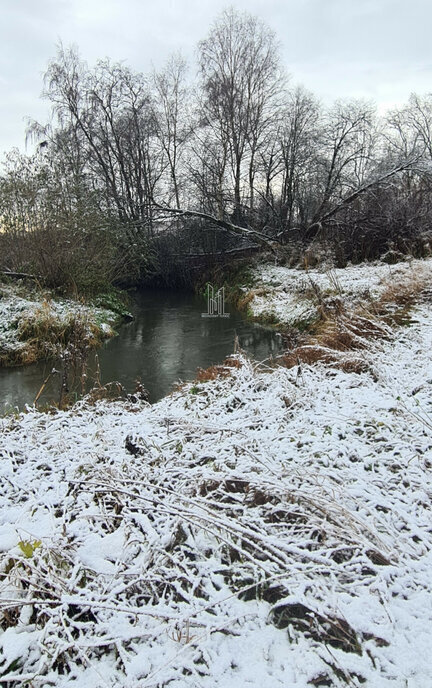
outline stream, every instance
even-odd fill
[[[274,330],[246,320],[243,314],[230,305],[224,306],[229,317],[203,317],[207,312],[207,302],[204,298],[190,293],[161,290],[147,290],[135,293],[130,309],[134,317],[132,321],[123,324],[119,327],[117,336],[107,341],[97,352],[90,355],[87,372],[89,380],[94,379],[99,364],[101,384],[113,381],[119,382],[127,392],[133,392],[139,379],[149,393],[149,401],[154,402],[171,392],[175,383],[194,379],[198,367],[204,368],[221,362],[234,351],[234,339],[238,336],[240,347],[257,360],[263,360],[279,352],[281,345],[280,337]],[[26,404],[32,405],[37,394],[53,367],[61,367],[54,361],[43,361],[27,366],[0,369],[0,413],[16,407],[23,409]],[[60,389],[60,375],[56,374],[51,376],[38,402],[41,405],[58,401]]]

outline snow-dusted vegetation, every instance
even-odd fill
[[[368,99],[343,98],[331,105],[288,78],[276,33],[262,19],[232,7],[222,11],[196,46],[196,64],[189,67],[179,52],[146,73],[107,57],[92,64],[61,41],[46,67],[43,94],[49,108],[45,122],[30,117],[25,140],[33,148],[11,150],[0,169],[0,276],[23,283],[0,284],[0,367],[57,359],[30,398],[43,404],[53,377],[60,383],[55,408],[28,407],[0,417],[0,688],[427,688],[432,685],[432,94],[415,94],[386,113]],[[143,317],[125,348],[111,352],[118,383],[103,386],[99,359],[92,372],[89,350],[114,334],[113,325],[126,314],[119,289],[207,290],[208,313],[197,312],[202,327],[197,336],[218,344],[218,324],[201,316],[229,315],[221,306],[225,293],[248,316],[266,343],[266,361],[252,361],[240,349],[239,332],[233,333],[235,353],[222,364],[198,371],[195,381],[177,385],[175,393],[150,406],[150,379],[129,395],[120,384],[129,362],[143,358],[161,376],[152,381],[162,396],[172,372],[186,377],[200,347],[189,336],[194,308],[183,317],[175,302],[162,313],[143,307]],[[67,4],[68,25],[87,26],[81,9],[78,21]],[[146,14],[145,33],[156,31],[152,12]],[[17,386],[11,385],[7,409],[17,404]],[[218,363],[217,347],[211,347],[212,363]]]
[[[281,324],[302,325],[311,323],[318,316],[322,298],[343,297],[344,302],[353,305],[366,301],[372,302],[380,297],[388,288],[408,279],[427,281],[432,275],[432,259],[423,260],[407,259],[408,261],[390,265],[379,261],[365,265],[350,265],[345,268],[338,268],[323,264],[317,268],[301,269],[290,269],[286,267],[268,264],[261,264],[252,271],[254,290],[247,289],[250,314],[259,318],[272,320]]]
[[[190,384],[151,407],[133,396],[127,402],[81,402],[69,410],[44,415],[33,410],[1,420],[1,589],[0,677],[5,686],[102,686],[147,687],[322,686],[418,687],[432,683],[430,659],[432,610],[431,570],[432,366],[431,356],[432,314],[424,302],[411,311],[410,322],[361,349],[366,369],[359,374],[320,364],[269,368],[238,357],[211,379]]]
[[[22,284],[0,284],[0,365],[8,365],[32,363],[39,358],[52,356],[61,353],[68,344],[71,338],[79,337],[81,343],[86,343],[91,346],[104,339],[114,335],[113,327],[118,318],[116,314],[106,309],[92,307],[71,299],[54,299],[49,291],[42,292],[33,290]]]

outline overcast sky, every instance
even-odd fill
[[[235,0],[230,3],[223,0],[0,0],[0,154],[15,145],[23,149],[26,116],[45,121],[47,114],[47,104],[40,100],[43,73],[60,40],[66,45],[78,45],[81,56],[90,63],[107,56],[115,60],[123,60],[132,68],[143,71],[162,65],[170,53],[180,49],[195,69],[193,62],[197,42],[207,34],[211,23],[224,8],[230,5],[237,9],[249,11],[266,21],[276,32],[282,46],[282,58],[291,76],[291,83],[302,83],[327,103],[337,98],[359,97],[375,101],[381,110],[405,102],[411,92],[427,93],[432,90],[432,42],[430,37],[432,14],[432,0]]]

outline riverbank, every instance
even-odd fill
[[[410,282],[415,291],[416,285],[427,286],[432,277],[432,259],[406,259],[408,260],[391,265],[382,262],[364,263],[357,265],[349,265],[344,268],[323,267],[303,269],[274,265],[269,263],[259,264],[248,272],[249,285],[241,286],[240,305],[247,309],[249,317],[278,326],[283,330],[288,326],[304,331],[313,330],[313,326],[321,319],[326,304],[338,299],[351,308],[366,306],[373,309],[386,292],[395,291],[398,286]],[[387,300],[391,300],[390,293]]]
[[[422,289],[410,305],[410,319],[368,342],[360,353],[367,366],[357,373],[322,364],[266,368],[239,357],[205,380],[205,376],[152,406],[132,398],[124,402],[80,402],[69,410],[45,415],[34,411],[0,421],[3,443],[1,454],[2,492],[0,605],[3,611],[0,663],[1,680],[16,684],[28,680],[34,687],[79,685],[139,688],[169,685],[229,688],[233,685],[357,686],[411,688],[431,683],[430,652],[432,593],[430,585],[432,538],[430,525],[432,448],[431,358],[432,316],[428,292]]]
[[[121,319],[118,314],[111,310],[89,305],[70,299],[57,298],[47,290],[36,289],[23,282],[6,284],[0,282],[0,367],[31,364],[40,359],[56,357],[62,354],[68,346],[90,349],[98,346],[107,338],[114,336],[116,326]]]

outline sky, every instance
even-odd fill
[[[258,16],[274,29],[281,44],[281,57],[291,77],[291,84],[301,83],[327,104],[339,98],[360,98],[374,101],[381,112],[406,102],[411,92],[426,93],[432,90],[432,42],[430,36],[432,0],[251,0],[92,0],[0,0],[0,155],[14,146],[23,150],[27,117],[43,121],[48,119],[48,104],[40,98],[43,85],[43,75],[59,41],[65,46],[76,45],[82,57],[91,65],[99,58],[111,57],[114,61],[123,61],[133,69],[146,72],[162,66],[172,52],[180,50],[190,63],[192,76],[196,70],[195,59],[197,42],[206,36],[212,23],[224,8],[231,6]]]

